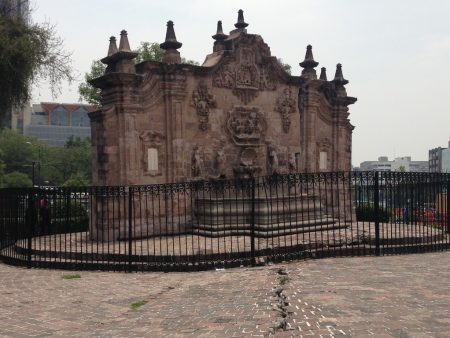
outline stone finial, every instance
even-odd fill
[[[119,51],[122,51],[131,52],[131,51],[127,35],[127,31],[126,30],[122,30],[120,34],[120,36]]]
[[[217,30],[216,34],[212,36],[213,39],[217,41],[225,40],[225,39],[229,36],[223,33],[222,25],[222,21],[219,20],[217,23]]]
[[[248,23],[245,23],[244,18],[243,11],[241,8],[238,12],[238,21],[235,25],[236,28],[239,29],[243,29],[247,27],[248,25]]]
[[[304,68],[302,72],[302,77],[304,77],[308,79],[317,79],[317,77],[315,69],[314,69],[319,63],[315,61],[313,55],[312,50],[312,46],[308,44],[307,49],[304,61],[299,64],[302,68]]]
[[[323,67],[321,69],[320,78],[318,79],[325,81],[327,81],[327,78],[326,69],[327,68]]]
[[[342,70],[342,66],[339,62],[336,67],[336,71],[335,76],[333,82],[334,82],[339,85],[343,85],[341,86],[348,84],[349,81],[345,79],[344,79]]]
[[[160,44],[160,47],[165,50],[175,49],[175,50],[181,47],[183,43],[178,42],[175,35],[174,29],[174,25],[173,21],[168,21],[167,24],[166,37],[164,42]]]
[[[110,42],[107,56],[100,61],[108,66],[105,71],[105,74],[112,73],[112,72],[119,73],[135,73],[135,69],[133,60],[137,55],[137,53],[131,51],[126,31],[122,30],[120,34],[120,39],[119,48],[117,48],[116,39],[113,35],[110,38]]]
[[[111,36],[109,42],[110,42],[109,45],[108,52],[107,56],[110,56],[118,52],[118,50],[116,42],[116,38],[113,36]]]
[[[304,61],[300,63],[300,66],[304,68],[312,68],[316,67],[319,63],[315,61],[313,55],[312,50],[312,46],[308,44],[307,49]]]

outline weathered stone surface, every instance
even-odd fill
[[[129,51],[128,39],[126,49],[109,48],[108,56],[102,60],[109,65],[105,75],[92,81],[93,85],[102,89],[102,105],[99,111],[91,114],[94,157],[94,184],[103,185],[153,184],[188,180],[199,175],[190,165],[194,151],[204,164],[203,178],[218,177],[217,161],[218,153],[227,165],[220,168],[220,175],[227,177],[241,176],[250,173],[258,175],[270,174],[269,153],[276,152],[280,172],[305,171],[327,171],[350,170],[352,126],[348,119],[348,105],[355,102],[355,98],[347,97],[341,65],[337,67],[337,75],[332,82],[312,76],[318,63],[313,59],[311,46],[308,47],[305,59],[300,65],[305,68],[301,77],[287,75],[260,35],[247,34],[241,11],[237,29],[225,35],[219,26],[220,39],[216,39],[213,53],[207,56],[202,66],[197,66],[168,62],[146,61],[129,70],[130,60],[136,55]],[[173,23],[169,20],[166,41],[162,44],[167,51],[176,51],[181,45],[175,38]],[[149,149],[154,149],[158,167],[149,171]],[[255,159],[247,160],[252,153]],[[122,32],[122,40],[128,37]]]

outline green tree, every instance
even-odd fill
[[[90,104],[96,105],[100,104],[101,94],[101,90],[90,85],[89,81],[93,79],[101,76],[104,74],[106,67],[100,60],[92,61],[90,73],[85,73],[84,78],[85,76],[85,81],[80,84],[78,90],[79,90],[80,100],[84,100]]]
[[[81,172],[77,172],[77,173],[71,175],[68,180],[66,180],[63,184],[63,186],[68,187],[78,187],[85,186],[89,185],[90,181],[89,180],[85,175],[85,174]]]
[[[2,186],[4,176],[4,172],[5,166],[3,159],[3,153],[0,148],[0,186]]]
[[[30,98],[30,89],[32,84],[38,83],[42,80],[49,80],[51,91],[55,96],[59,93],[62,80],[73,81],[70,53],[64,50],[62,40],[55,34],[55,27],[48,23],[38,24],[29,24],[21,16],[0,15],[0,117],[4,120],[10,113],[12,108],[23,106]],[[11,0],[2,0],[2,6],[6,3],[11,4]]]
[[[33,161],[34,165],[35,183],[41,185],[61,185],[73,175],[81,172],[89,184],[91,175],[91,144],[89,139],[82,140],[78,138],[70,138],[67,142],[66,146],[62,148],[54,147],[50,147],[38,143],[36,139],[24,136],[16,132],[9,129],[0,130],[0,183],[3,176],[3,168],[5,173],[9,174],[13,172],[19,172],[25,174],[31,180],[33,172]]]
[[[79,96],[80,101],[84,100],[90,104],[99,105],[101,97],[101,90],[92,86],[88,81],[101,76],[104,74],[106,67],[100,60],[92,61],[90,72],[85,74],[85,81],[80,84],[78,89],[80,97]],[[136,64],[145,61],[162,61],[165,51],[161,49],[159,43],[153,42],[141,42],[140,47],[136,51],[138,54],[134,60]],[[181,58],[181,63],[185,64],[200,65],[197,61]]]
[[[159,43],[153,42],[141,42],[141,45],[136,52],[138,53],[137,57],[135,58],[135,62],[138,63],[149,60],[158,61],[162,61],[164,54],[165,51],[161,48],[160,49]]]
[[[291,69],[292,69],[291,65],[288,64],[283,62],[284,61],[280,58],[278,58],[278,61],[284,70],[290,75],[291,75]]]
[[[83,140],[70,138],[64,148],[46,148],[41,157],[41,183],[51,185],[60,185],[67,181],[71,176],[77,173],[81,173],[89,185],[92,174],[92,155],[91,144],[88,139]]]
[[[13,130],[7,129],[2,129],[0,132],[0,149],[2,153],[2,158],[5,164],[5,172],[10,173],[16,171],[29,175],[31,178],[32,168],[32,163],[37,161],[38,159],[39,146],[36,140],[22,135]]]
[[[194,60],[183,58],[185,57],[181,57],[181,62],[182,64],[186,64],[197,65],[197,66],[201,64],[200,63]]]
[[[28,187],[32,187],[32,180],[25,174],[20,172],[14,171],[14,172],[4,175],[3,180],[3,187],[8,188],[17,188]]]

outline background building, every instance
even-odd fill
[[[444,148],[440,147],[434,148],[429,150],[429,171],[432,172],[450,172],[450,140],[449,142],[449,148]]]
[[[424,172],[428,172],[428,161],[411,161],[411,156],[402,157],[398,157],[391,161],[389,161],[387,156],[382,156],[378,158],[378,161],[365,161],[360,164],[360,171],[389,171]]]
[[[21,111],[13,122],[13,128],[23,132],[24,135],[33,136],[37,138],[39,142],[44,143],[50,146],[64,146],[70,137],[83,139],[91,137],[90,121],[87,114],[96,110],[96,107],[91,105],[77,104],[44,103],[34,104],[32,106]]]

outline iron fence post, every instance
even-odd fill
[[[31,269],[32,251],[32,234],[33,222],[34,224],[36,218],[35,215],[34,191],[34,189],[32,189],[28,197],[28,217],[26,217],[26,222],[27,244],[27,267]]]
[[[255,184],[255,179],[253,176],[251,179],[251,195],[252,193],[251,202],[251,225],[250,223],[251,229],[251,254],[252,266],[256,266],[255,249]]]
[[[377,171],[375,172],[374,183],[374,201],[375,223],[375,252],[376,256],[380,256],[380,234],[379,221],[380,217],[379,212],[380,214],[379,205],[379,172]]]
[[[447,175],[446,190],[446,215],[447,229],[447,233],[450,234],[450,195],[450,181],[448,176]]]
[[[132,201],[133,195],[132,197],[133,191],[131,185],[128,190],[128,269],[130,273],[132,270],[132,205]]]

